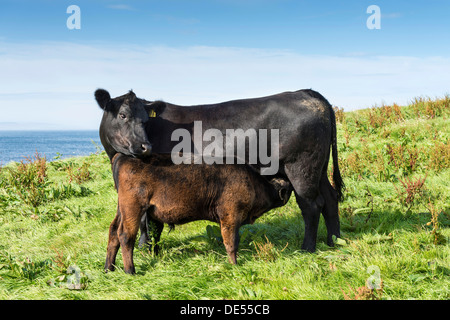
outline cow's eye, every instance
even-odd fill
[[[120,113],[119,116],[121,119],[126,119],[126,115],[122,113]]]

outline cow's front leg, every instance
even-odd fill
[[[143,215],[140,222],[140,233],[141,233],[139,241],[139,248],[141,248],[146,245],[150,245],[149,240],[150,240],[149,235],[149,224],[148,226],[149,220],[148,215],[147,213]]]

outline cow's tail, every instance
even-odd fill
[[[341,176],[339,168],[338,160],[337,139],[336,120],[335,113],[333,109],[330,104],[331,113],[330,111],[331,117],[332,139],[332,151],[333,167],[333,171],[332,175],[333,177],[334,187],[337,193],[337,200],[342,203],[343,199],[343,192],[345,189],[345,185]]]

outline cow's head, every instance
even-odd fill
[[[122,96],[111,99],[110,95],[107,90],[99,89],[95,91],[95,97],[100,107],[104,112],[100,127],[100,139],[110,159],[118,152],[136,157],[143,157],[147,156],[151,153],[152,147],[148,139],[145,129],[145,125],[149,119],[149,115],[145,109],[143,103],[132,91]]]

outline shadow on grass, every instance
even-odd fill
[[[298,252],[307,253],[301,249],[304,233],[304,223],[299,211],[289,214],[274,212],[269,213],[252,225],[245,225],[240,228],[239,256],[247,258],[260,254],[262,249],[270,249],[283,255],[298,254]],[[149,265],[140,270],[144,272],[154,267],[159,259],[190,259],[208,255],[213,253],[229,261],[221,238],[219,224],[202,222],[207,227],[203,229],[196,228],[201,232],[190,231],[187,235],[180,234],[178,230],[174,236],[163,231],[160,243],[162,255],[154,256],[149,253],[146,259]],[[341,230],[342,238],[352,241],[362,237],[366,234],[383,234],[387,235],[396,230],[415,231],[429,221],[429,217],[426,213],[420,214],[404,214],[398,211],[373,211],[370,216],[364,214],[347,217],[341,217]],[[335,250],[335,247],[329,247],[326,243],[327,233],[323,217],[320,218],[317,242],[317,249],[321,251]]]

